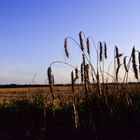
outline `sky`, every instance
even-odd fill
[[[33,84],[31,83],[42,84],[46,82],[47,76],[47,69],[51,62],[58,60],[69,62],[73,64],[74,66],[78,66],[81,56],[80,51],[76,45],[72,40],[69,40],[69,49],[71,58],[68,61],[66,58],[63,47],[64,42],[64,38],[68,36],[73,37],[77,41],[79,41],[78,35],[80,31],[84,32],[86,36],[92,36],[94,41],[96,44],[100,41],[106,41],[108,47],[109,55],[113,57],[113,51],[115,44],[120,48],[120,52],[124,53],[126,55],[130,55],[131,50],[134,45],[138,49],[140,49],[140,17],[139,19],[140,11],[140,0],[0,0],[0,84],[9,84],[13,83],[18,84]],[[69,76],[69,72],[71,69],[66,66],[60,64],[56,64],[53,69],[57,83],[64,83],[70,81]],[[113,58],[110,57],[111,62]]]

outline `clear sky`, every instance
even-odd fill
[[[8,84],[12,83],[21,84],[27,84],[31,83],[34,76],[36,73],[35,83],[44,83],[46,79],[47,69],[50,63],[55,60],[60,60],[64,61],[66,60],[63,49],[63,44],[65,36],[70,36],[75,38],[78,42],[78,34],[81,30],[84,31],[87,36],[92,36],[97,44],[99,40],[107,42],[110,56],[113,52],[113,49],[116,44],[119,47],[121,52],[129,55],[134,44],[138,50],[140,47],[140,0],[0,0],[0,84]],[[62,84],[67,78],[67,67],[66,69],[60,65],[55,66],[56,78]],[[80,58],[78,49],[71,49],[73,58],[72,57],[71,62],[77,65],[79,57]],[[72,44],[71,48],[76,48],[76,45]]]

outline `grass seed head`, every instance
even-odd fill
[[[84,67],[86,63],[85,59],[85,55],[83,54],[82,54],[83,62]]]
[[[122,55],[119,54],[119,50],[117,46],[115,46],[115,50],[116,54],[115,58],[117,59],[117,64],[119,67],[120,63],[120,56]]]
[[[140,71],[140,52],[138,50],[138,56],[139,68],[139,73]]]
[[[136,58],[135,54],[136,50],[135,52],[135,47],[133,47],[131,56],[132,58],[132,63],[134,74],[136,79],[138,79],[138,72],[136,62]]]
[[[64,41],[64,48],[66,56],[69,58],[69,54],[67,46],[67,38],[65,38]]]
[[[72,70],[71,75],[71,79],[72,89],[73,94],[74,92],[74,74]]]
[[[99,41],[100,53],[100,61],[102,61],[103,49],[102,42]]]
[[[54,94],[53,96],[54,92],[53,88],[54,86],[54,75],[53,77],[51,67],[49,67],[47,73],[48,75],[48,79],[50,90],[52,94],[53,100],[54,98]]]
[[[107,46],[105,40],[104,42],[104,56],[106,60],[107,58]]]
[[[138,60],[140,66],[140,52],[138,52]]]
[[[79,78],[78,73],[78,68],[75,68],[75,81]]]
[[[82,32],[79,33],[80,44],[81,50],[84,51],[84,45],[82,37]]]
[[[50,66],[47,71],[48,79],[48,81],[51,86],[52,83],[52,73],[51,75],[52,71]]]
[[[87,45],[87,52],[89,56],[90,54],[90,44],[89,39],[88,37],[86,41]]]
[[[116,56],[115,55],[116,59],[119,55],[119,51],[117,46],[115,46]]]

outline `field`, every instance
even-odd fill
[[[92,139],[100,139],[98,140],[107,139],[121,139],[125,140],[138,139],[140,138],[140,123],[139,119],[140,115],[140,101],[139,90],[140,84],[132,83],[127,85],[130,92],[135,91],[136,94],[131,97],[136,96],[137,100],[134,98],[136,104],[134,106],[126,104],[127,103],[122,104],[119,97],[119,102],[118,102],[115,94],[115,99],[113,94],[111,94],[114,90],[114,84],[109,84],[110,95],[108,95],[108,107],[103,97],[99,103],[98,98],[93,95],[89,95],[90,97],[89,101],[85,103],[85,96],[83,92],[84,87],[82,85],[78,85],[75,87],[78,92],[75,94],[72,93],[72,86],[55,86],[56,98],[53,100],[48,86],[44,87],[13,88],[0,88],[0,101],[1,99],[0,113],[1,117],[0,122],[0,139],[35,139],[71,139],[81,139],[85,140]],[[111,104],[112,108],[112,111],[108,108]],[[73,107],[73,98],[74,100],[75,104]],[[73,108],[76,104],[76,110]],[[121,89],[121,85],[119,88]]]
[[[44,86],[45,85],[41,86],[41,84],[39,88],[39,86],[37,87],[27,86],[29,87],[1,87],[0,90],[0,102],[3,102],[3,100],[7,100],[8,103],[10,100],[17,99],[17,100],[20,99],[25,99],[35,95],[39,93],[41,93],[44,97],[49,95],[50,93],[51,95],[50,90],[48,85]],[[72,89],[71,85],[56,85],[55,87],[55,91],[57,95],[57,96],[66,98],[66,96],[68,96],[72,95]],[[131,95],[132,91],[139,91],[140,83],[130,83],[126,86],[128,86],[127,89],[130,93]],[[77,91],[77,95],[78,94],[82,93],[84,89],[82,85],[78,85],[75,87]],[[112,93],[113,89],[115,84],[110,84],[112,83],[108,84],[108,92],[111,93]],[[120,85],[120,91],[121,89],[121,83]],[[95,86],[96,88],[96,85]]]

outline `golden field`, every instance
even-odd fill
[[[33,95],[34,93],[34,95],[38,93],[43,93],[44,95],[48,95],[50,93],[51,95],[50,91],[49,86],[44,87],[44,86],[42,87],[24,87],[8,88],[0,88],[0,99],[11,99],[16,97],[17,98],[25,98],[29,95]],[[54,88],[56,94],[60,96],[61,95],[65,96],[71,94],[72,94],[72,87],[67,85],[63,85],[59,86],[57,84]],[[140,85],[140,83],[131,83],[127,84],[127,90],[129,94],[129,92],[132,93],[134,91],[139,91]],[[76,87],[75,85],[76,93],[81,93],[82,95],[82,91],[84,90],[84,87],[80,85],[77,85]],[[116,89],[116,85],[114,84],[108,84],[108,89],[109,93],[115,92],[114,91],[114,86]],[[120,90],[121,90],[122,84],[120,84],[118,85]],[[94,88],[94,86],[91,87]]]

